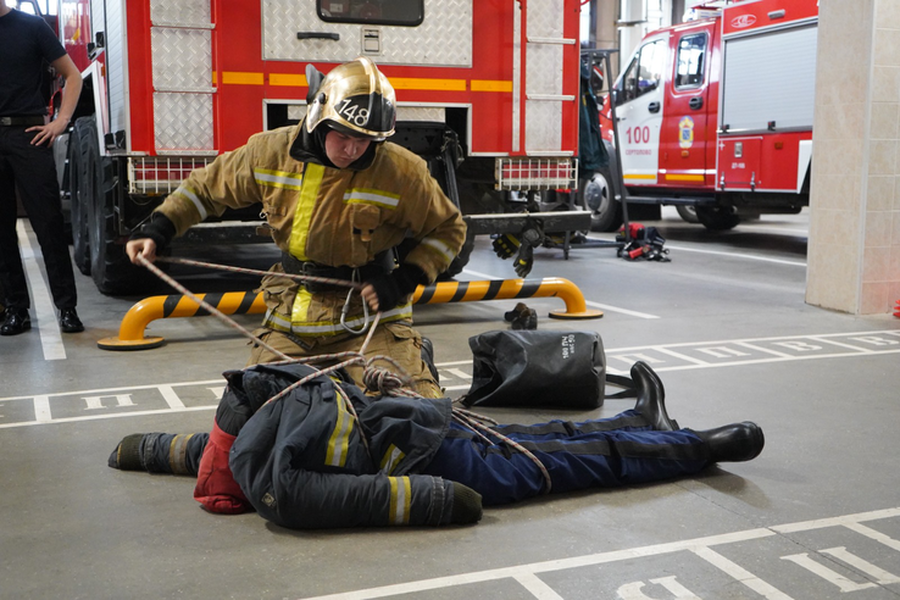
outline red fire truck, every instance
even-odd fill
[[[595,230],[613,230],[621,224],[621,204],[614,198],[625,197],[629,205],[645,203],[695,207],[697,219],[710,230],[732,229],[743,218],[768,213],[796,213],[808,204],[812,144],[818,0],[746,0],[695,9],[701,18],[648,34],[626,63],[603,107],[602,127],[611,158],[611,167],[594,173],[584,191]],[[615,103],[616,132],[609,121],[610,99]],[[613,187],[620,180],[625,190]]]
[[[398,134],[392,139],[425,157],[449,196],[460,204],[472,235],[515,232],[537,219],[545,232],[587,229],[589,218],[587,211],[559,210],[539,201],[541,191],[576,188],[579,75],[579,0],[340,0],[240,2],[225,0],[62,0],[58,2],[59,34],[84,75],[85,89],[68,145],[68,170],[64,187],[70,190],[75,262],[106,293],[133,292],[142,273],[127,262],[122,246],[128,235],[190,171],[243,144],[252,133],[298,122],[305,114],[307,90],[305,66],[312,63],[321,73],[362,54],[373,58],[397,90]],[[225,222],[200,224],[189,232],[188,239],[254,240],[259,210],[226,215]]]

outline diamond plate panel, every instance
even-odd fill
[[[422,24],[416,27],[376,26],[322,22],[317,16],[314,2],[299,3],[295,0],[263,0],[263,58],[272,60],[344,62],[362,54],[370,56],[379,64],[418,65],[470,67],[472,59],[472,0],[425,0],[425,16]],[[320,39],[296,39],[299,31],[337,33],[340,40]],[[376,32],[380,39],[379,49],[375,50],[363,45],[363,29]]]
[[[562,67],[563,55],[563,46],[556,44],[528,44],[527,51],[526,82],[526,94],[549,94],[558,95],[562,93],[563,85],[563,71]]]
[[[182,151],[213,150],[213,111],[211,94],[172,93],[154,93],[154,119],[156,147],[158,151]]]
[[[177,25],[189,27],[209,27],[211,22],[210,0],[151,0],[150,5],[151,22],[155,25]]]
[[[211,31],[199,29],[180,29],[160,27],[152,27],[151,32],[151,39],[153,74],[153,85],[156,90],[175,91],[211,91],[212,80]]]
[[[562,38],[564,30],[563,26],[564,18],[564,0],[529,0],[527,6],[527,33],[529,37]]]
[[[557,151],[561,150],[561,131],[562,109],[563,103],[559,101],[526,101],[526,139],[525,146],[526,152]]]

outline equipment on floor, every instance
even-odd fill
[[[663,247],[666,241],[654,226],[646,227],[639,223],[629,223],[616,235],[616,241],[621,244],[618,252],[618,256],[627,260],[636,260],[640,259],[667,262],[672,261],[668,256],[668,250]]]

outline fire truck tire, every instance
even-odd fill
[[[685,222],[692,223],[700,223],[699,219],[697,216],[696,206],[692,205],[676,205],[676,209],[678,214]]]
[[[735,213],[733,207],[723,206],[697,206],[696,211],[699,222],[707,229],[713,231],[722,231],[731,229],[737,226],[741,221],[740,216]]]
[[[102,293],[112,295],[138,294],[147,290],[155,282],[155,277],[148,271],[132,264],[125,253],[124,239],[119,239],[115,210],[115,179],[113,172],[115,166],[111,158],[100,156],[94,116],[77,120],[87,132],[83,136],[78,159],[83,165],[80,171],[83,175],[79,183],[85,197],[90,273],[98,290]]]
[[[621,204],[614,199],[610,185],[611,179],[609,171],[605,169],[593,172],[589,178],[581,181],[580,192],[582,206],[591,212],[591,227],[592,231],[610,232],[615,231],[621,227],[623,221]]]
[[[88,175],[86,161],[82,160],[82,155],[90,149],[90,142],[89,137],[94,129],[93,117],[85,117],[77,120],[74,125],[69,142],[69,166],[68,170],[70,198],[70,210],[73,246],[73,262],[82,274],[90,276],[90,268],[89,237],[87,215],[87,201],[93,196],[89,187],[93,180]]]

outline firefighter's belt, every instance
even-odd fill
[[[349,281],[363,282],[386,271],[380,264],[373,262],[358,268],[346,266],[335,267],[324,265],[310,261],[301,261],[287,253],[282,253],[282,267],[286,273],[322,278]],[[312,293],[316,293],[346,289],[342,286],[313,281],[304,281],[300,284]]]

